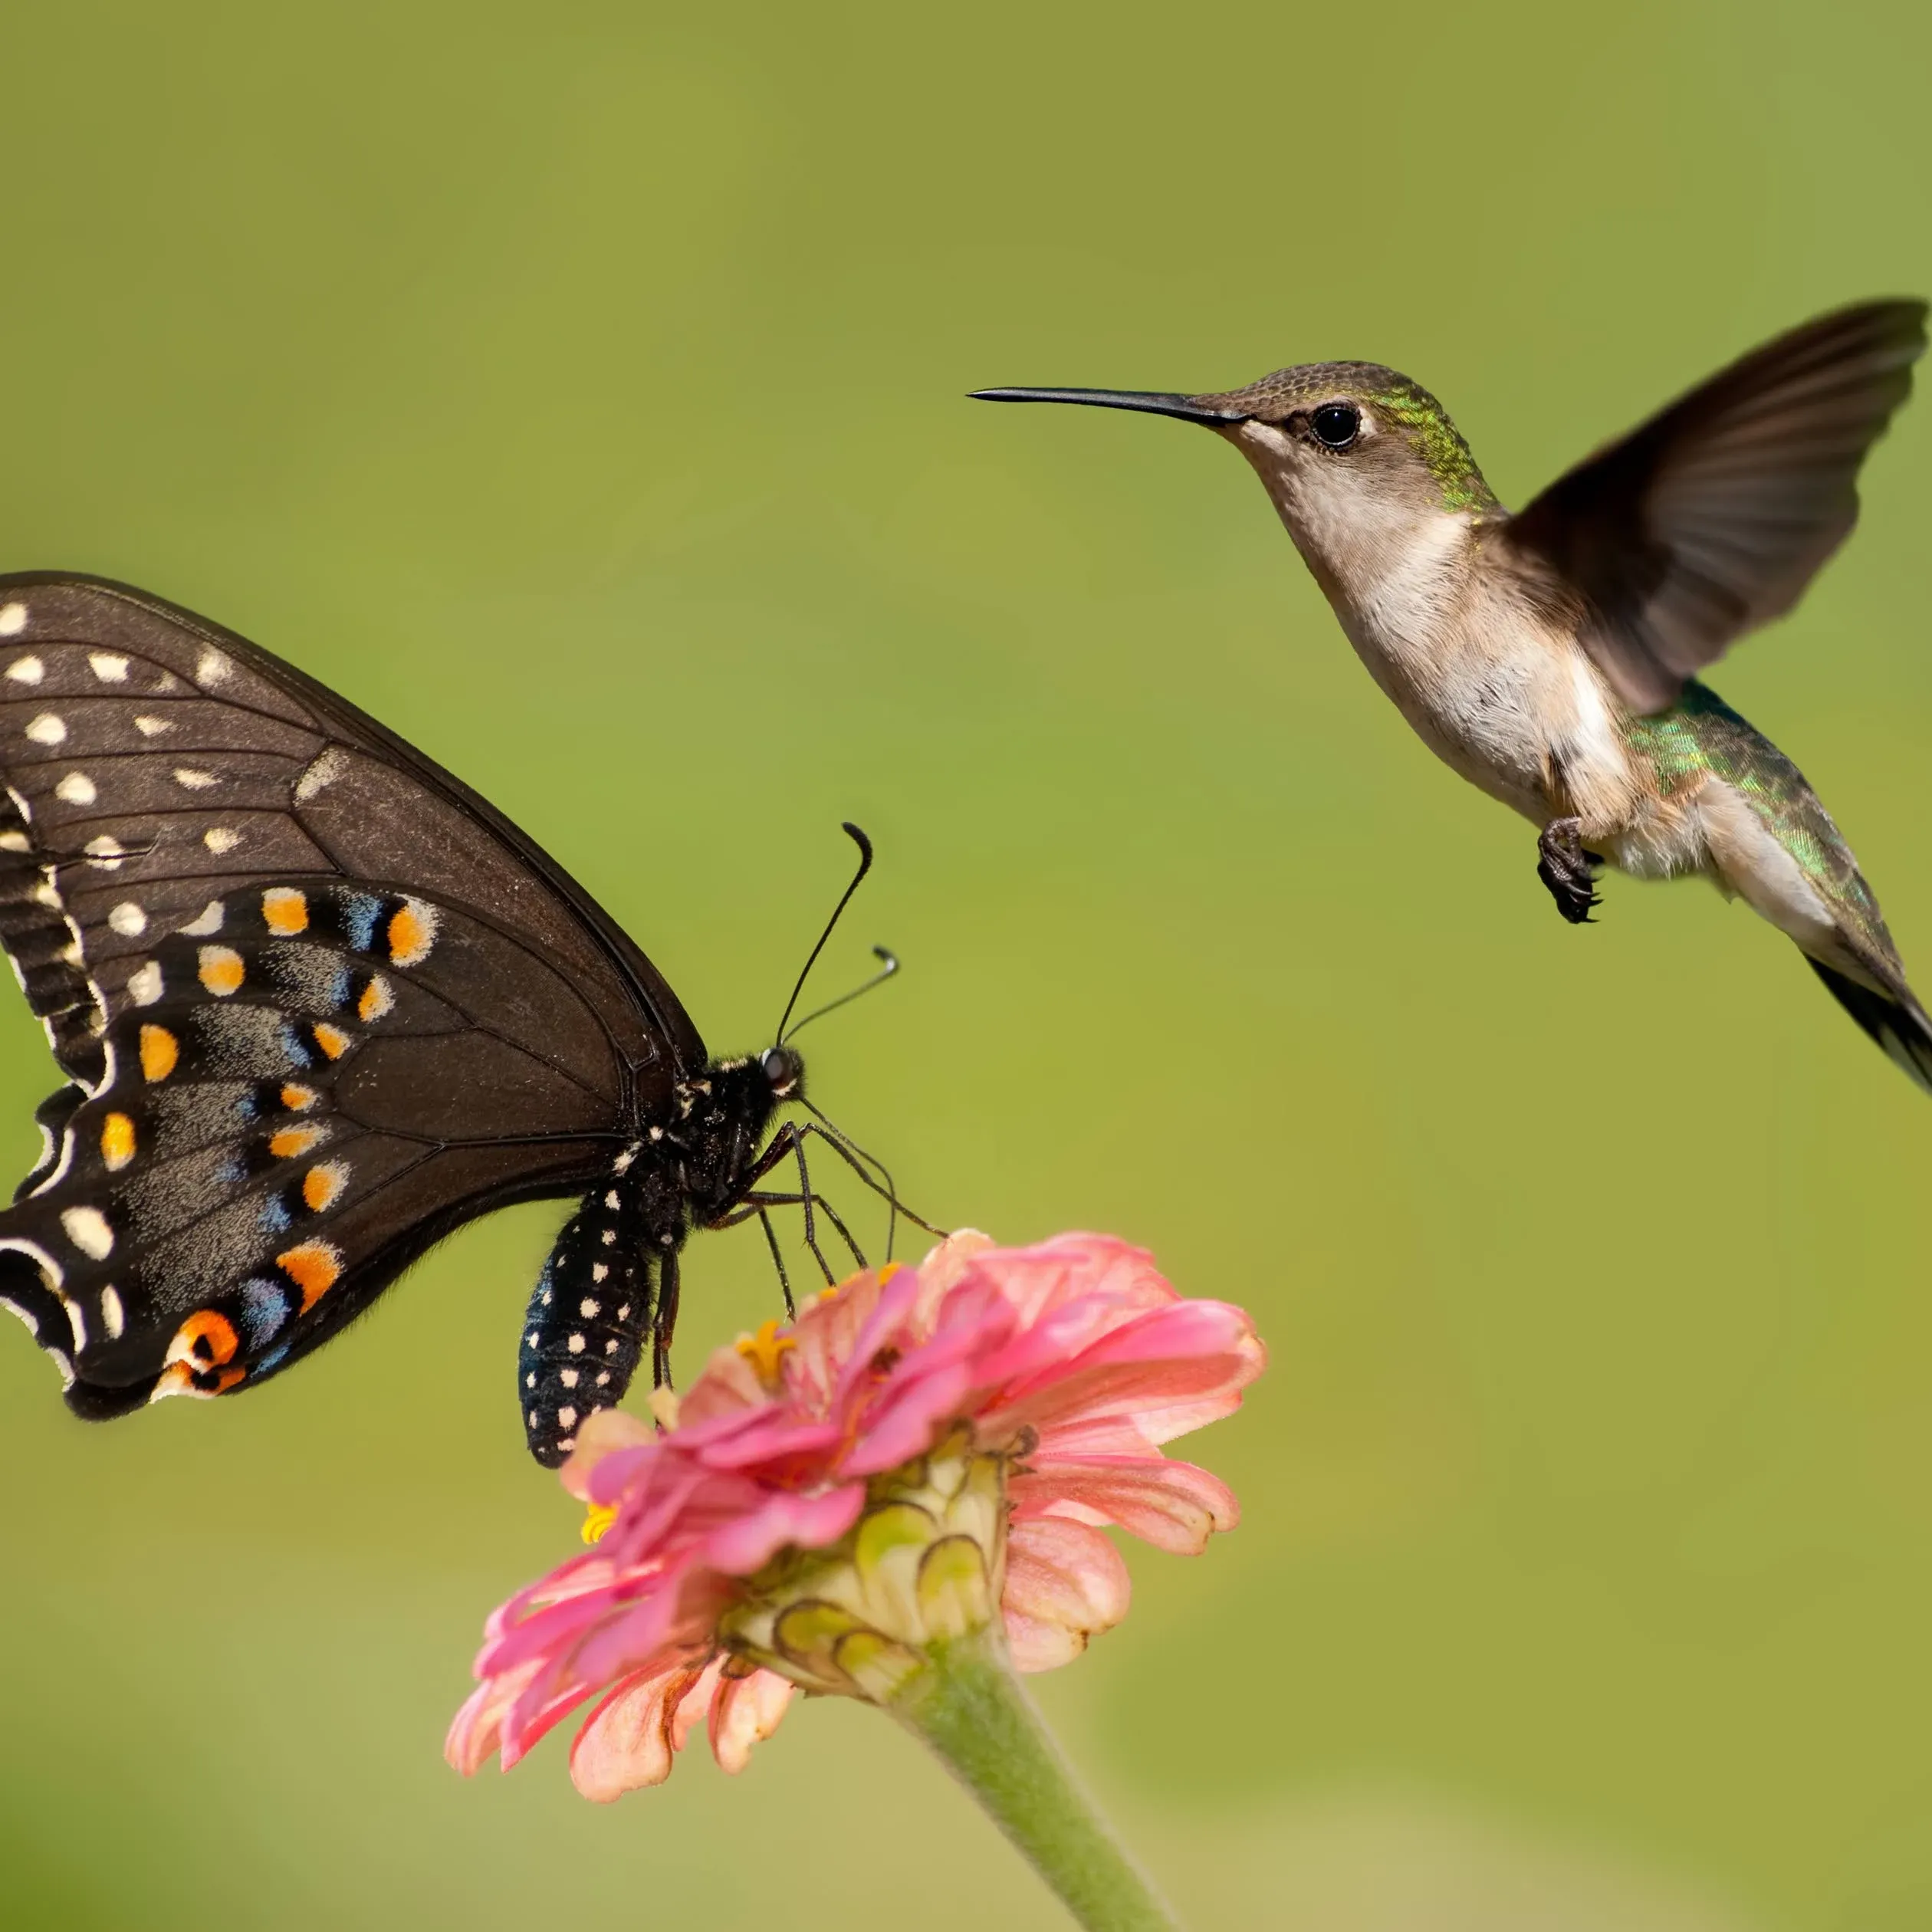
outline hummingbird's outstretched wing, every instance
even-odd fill
[[[1862,304],[1820,317],[1756,350],[1553,482],[1507,525],[1507,540],[1530,561],[1551,569],[1585,605],[1579,639],[1625,702],[1640,714],[1660,711],[1675,700],[1687,679],[1747,632],[1786,611],[1852,528],[1858,513],[1855,477],[1865,455],[1910,391],[1911,365],[1926,346],[1926,304],[1898,299]]]

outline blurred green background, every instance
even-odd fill
[[[810,1040],[816,1094],[935,1217],[1019,1238],[1089,1224],[1147,1242],[1184,1288],[1250,1304],[1275,1357],[1246,1413],[1196,1445],[1244,1497],[1243,1527],[1196,1562],[1134,1552],[1135,1615],[1040,1694],[1096,1785],[1194,1924],[1372,1931],[1923,1927],[1932,1916],[1932,1400],[1924,1208],[1932,1115],[1766,928],[1704,888],[1611,886],[1599,928],[1565,928],[1534,880],[1528,830],[1434,764],[1356,665],[1243,464],[1178,425],[962,402],[988,383],[1218,387],[1317,356],[1387,360],[1446,398],[1507,501],[1763,335],[1850,297],[1932,288],[1927,14],[1901,5],[1024,7],[228,5],[11,10],[0,132],[0,557],[126,577],[227,622],[332,682],[480,786],[596,890],[662,964],[717,1049],[760,1046],[848,863],[840,817],[869,826],[882,859],[820,983],[836,991],[889,939],[905,974]],[[527,1209],[465,1231],[340,1344],[260,1396],[81,1428],[25,1333],[0,1334],[0,1919],[21,1926],[1056,1926],[1046,1895],[890,1726],[853,1707],[801,1707],[735,1785],[695,1753],[664,1790],[596,1810],[570,1792],[560,1750],[465,1785],[438,1754],[485,1610],[573,1544],[577,1513],[524,1459],[511,1387],[518,1314],[561,1210]],[[1923,984],[1932,977],[1932,664],[1924,613],[1932,418],[1922,399],[1871,462],[1862,531],[1791,621],[1721,666],[1717,686],[1803,763],[1853,838]],[[755,1229],[693,1244],[682,1360],[772,1311]],[[51,1068],[15,1000],[0,1016],[0,1151],[25,1171]]]

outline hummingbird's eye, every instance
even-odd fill
[[[1329,449],[1346,449],[1355,439],[1360,428],[1360,416],[1357,409],[1349,404],[1335,403],[1321,406],[1313,412],[1309,421],[1315,437]]]

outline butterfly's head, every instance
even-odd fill
[[[758,1063],[769,1087],[773,1105],[802,1098],[803,1089],[803,1066],[802,1059],[793,1048],[780,1044],[765,1050]]]

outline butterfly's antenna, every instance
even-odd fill
[[[882,962],[880,969],[856,987],[811,1012],[790,1027],[789,1033],[781,1038],[793,1038],[815,1020],[852,1001],[894,976],[899,969],[899,960],[889,948],[876,945],[872,949],[875,956]]]
[[[841,828],[855,842],[861,854],[859,866],[807,958],[794,987],[774,1037],[775,1043],[783,1044],[790,1018],[812,969],[846,908],[872,866],[874,850],[867,835],[856,825],[845,821]]]

